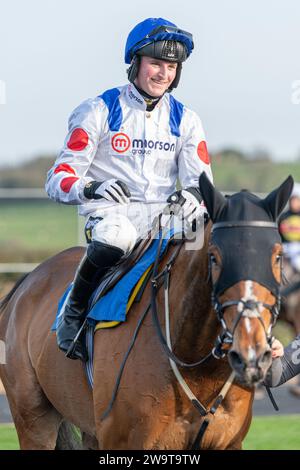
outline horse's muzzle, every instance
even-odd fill
[[[235,350],[230,350],[228,354],[228,359],[231,366],[234,371],[235,371],[237,379],[242,383],[249,386],[252,386],[260,382],[264,379],[266,373],[271,364],[272,356],[271,350],[269,347],[257,355],[252,355],[251,359],[247,358],[242,354]]]

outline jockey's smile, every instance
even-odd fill
[[[141,89],[148,94],[153,97],[159,97],[163,95],[170,86],[175,79],[177,67],[177,63],[162,60],[144,56],[141,58],[141,62],[138,75],[134,83]]]

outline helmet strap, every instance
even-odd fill
[[[182,68],[182,63],[180,62],[178,63],[177,64],[176,74],[175,78],[171,84],[167,91],[170,92],[175,88],[177,88],[178,85],[180,80]]]
[[[130,66],[127,70],[127,72],[128,80],[132,83],[134,83],[134,81],[136,78],[137,77],[140,64],[140,57],[136,55],[134,55]]]

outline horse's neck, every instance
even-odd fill
[[[183,247],[174,267],[175,272],[180,276],[179,280],[173,288],[172,297],[173,302],[172,327],[173,342],[175,351],[185,357],[191,359],[207,353],[211,348],[216,336],[218,326],[216,316],[211,307],[211,284],[208,278],[208,260],[207,251],[210,233],[210,226],[207,226],[205,233],[204,247],[200,250],[187,250]]]

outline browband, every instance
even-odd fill
[[[232,222],[220,222],[213,224],[212,230],[223,228],[248,227],[271,228],[275,228],[278,229],[278,224],[274,222],[260,221],[234,221]]]

